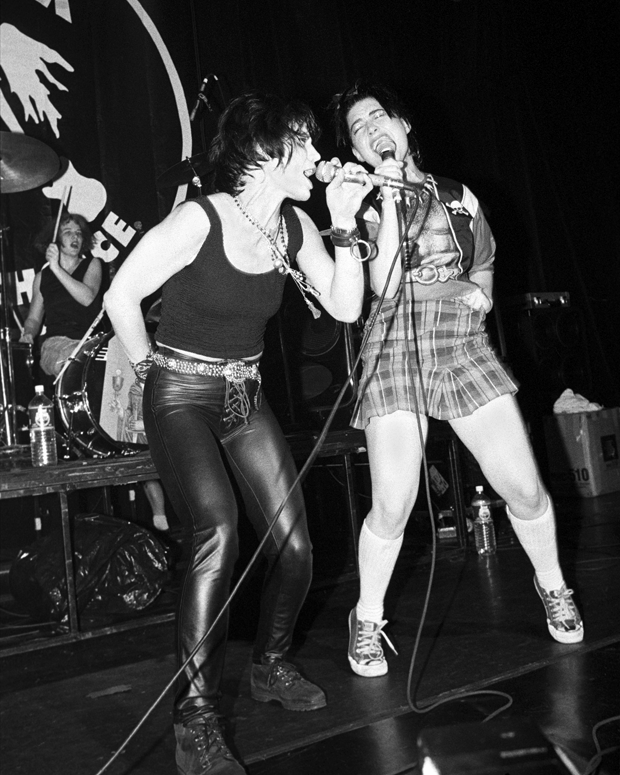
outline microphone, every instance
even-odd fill
[[[381,140],[376,149],[377,152],[380,156],[382,161],[386,161],[389,159],[395,159],[395,152],[396,148],[394,143],[386,138],[386,139]]]
[[[206,104],[210,111],[213,111],[205,95],[207,89],[210,84],[212,79],[218,80],[216,74],[208,74],[204,79],[200,87],[195,104],[190,115],[190,122],[194,121],[200,107],[203,102]]]
[[[373,185],[379,187],[386,186],[401,190],[417,192],[417,188],[413,185],[407,182],[385,176],[373,174],[355,173],[345,172],[345,181],[363,185],[367,176]],[[334,178],[339,168],[331,162],[327,161],[320,161],[315,172],[315,177],[320,181],[324,183],[330,183]]]

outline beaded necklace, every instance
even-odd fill
[[[307,293],[319,297],[319,293],[306,279],[303,273],[291,267],[287,249],[287,241],[284,236],[285,224],[281,213],[278,222],[278,227],[275,240],[244,208],[237,196],[233,196],[233,201],[244,216],[259,232],[269,244],[272,263],[279,273],[290,275],[302,294],[305,302],[315,319],[319,317],[321,313],[308,297]],[[278,247],[277,240],[279,236],[282,243],[282,250]]]

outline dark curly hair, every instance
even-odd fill
[[[413,127],[413,121],[407,107],[397,94],[380,83],[359,79],[351,86],[339,94],[334,95],[329,105],[336,136],[337,145],[351,145],[351,140],[347,120],[348,113],[355,104],[367,98],[375,98],[391,118],[397,117],[406,120],[409,124],[411,129],[408,135],[410,151],[416,165],[420,165],[422,161],[419,145]]]
[[[211,143],[209,151],[209,160],[214,178],[214,189],[232,195],[238,194],[242,187],[242,177],[251,170],[259,168],[261,162],[276,158],[286,165],[295,145],[303,145],[308,135],[315,141],[321,136],[318,125],[311,108],[301,101],[287,101],[275,95],[254,91],[243,94],[232,100],[219,119],[217,134]]]

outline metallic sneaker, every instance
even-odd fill
[[[327,705],[326,697],[322,689],[303,678],[295,666],[282,660],[276,660],[265,665],[253,664],[251,675],[251,695],[253,699],[262,702],[267,702],[274,700],[280,702],[285,709],[297,711],[309,711],[321,708]]]
[[[385,675],[388,671],[388,665],[385,658],[380,638],[383,637],[395,654],[398,653],[389,639],[383,631],[383,627],[387,624],[386,620],[379,623],[364,620],[360,621],[357,617],[356,607],[349,614],[349,638],[348,657],[352,670],[357,674],[364,677],[375,677]]]
[[[177,744],[176,751],[176,762],[179,775],[245,775],[246,771],[230,751],[225,742],[220,718],[213,713],[194,721],[189,725],[175,724],[174,727]]]
[[[578,610],[572,599],[573,590],[567,589],[565,584],[558,590],[546,591],[540,586],[536,577],[534,577],[535,587],[545,607],[549,632],[556,641],[563,643],[577,643],[583,641],[584,631],[582,620]]]

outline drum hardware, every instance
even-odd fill
[[[31,344],[12,341],[9,346],[13,373],[11,402],[10,408],[14,418],[14,424],[13,429],[16,442],[29,445],[29,422],[27,406],[34,393],[35,381],[32,368],[34,363],[33,348]]]
[[[87,410],[82,396],[74,394],[65,396],[56,396],[56,408],[64,426],[64,431],[56,432],[66,447],[69,458],[73,455],[79,458],[84,458],[86,454],[90,457],[103,458],[112,456],[114,453],[110,450],[99,449],[99,439],[95,437],[95,427],[88,428],[81,434],[75,431],[73,419],[80,413]],[[66,400],[69,415],[63,415],[61,408]],[[68,418],[69,425],[65,424]]]
[[[75,392],[71,394],[58,395],[56,396],[57,400],[66,403],[71,414],[85,410],[85,405],[84,398],[81,392],[79,393]]]
[[[57,174],[60,168],[60,160],[55,152],[39,140],[22,134],[1,131],[0,136],[0,180],[2,193],[6,194],[27,191],[41,186]],[[1,441],[8,449],[16,446],[17,413],[17,402],[15,398],[15,375],[10,330],[10,309],[13,305],[9,298],[9,279],[6,265],[5,246],[5,237],[9,227],[2,225],[0,230],[0,401],[2,414],[0,423]]]
[[[105,457],[134,454],[147,448],[146,444],[140,443],[128,428],[127,417],[136,408],[136,398],[132,386],[136,383],[133,370],[113,331],[97,334],[84,342],[65,364],[56,384],[56,405],[70,444],[78,450],[90,456]],[[141,411],[141,390],[139,407]]]
[[[84,344],[92,335],[92,333],[106,312],[102,309],[90,326],[82,338],[78,343],[65,362],[61,370],[54,380],[54,385],[57,385],[61,380],[66,369],[67,369],[71,362],[75,360],[76,354],[80,351]]]
[[[11,346],[14,351],[25,351],[24,364],[29,374],[30,378],[34,381],[32,370],[34,364],[33,345],[29,343],[16,342],[12,342]]]
[[[71,440],[71,430],[65,432],[64,430],[56,428],[56,436],[58,451],[58,456],[59,460],[69,460],[77,458],[80,459],[86,457],[77,444],[73,444]],[[59,417],[58,407],[56,404],[56,416]]]
[[[213,171],[213,167],[209,162],[208,153],[204,152],[190,157],[172,166],[158,177],[157,182],[157,187],[159,189],[191,183],[195,186],[201,188],[201,176],[209,174]]]

